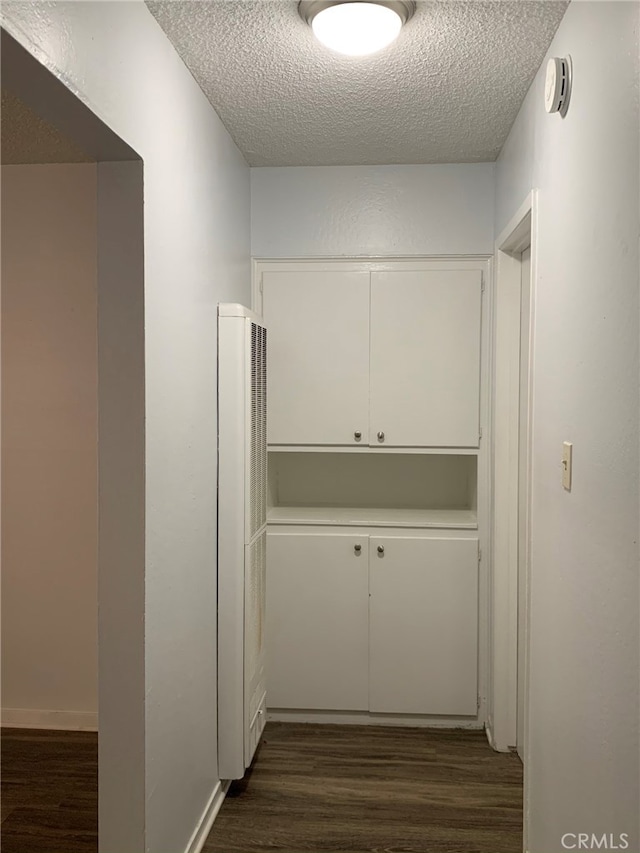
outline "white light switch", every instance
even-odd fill
[[[563,447],[562,468],[563,472],[562,477],[562,482],[563,486],[567,491],[571,491],[572,473],[572,443],[568,442],[564,442]]]

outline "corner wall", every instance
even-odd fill
[[[525,763],[529,853],[559,853],[578,840],[564,833],[594,833],[620,845],[628,833],[628,850],[640,850],[639,804],[639,528],[639,201],[638,2],[574,2],[569,6],[548,55],[573,57],[573,90],[567,117],[545,114],[543,96],[545,61],[526,99],[497,163],[496,234],[500,233],[533,187],[538,188],[538,235],[534,346],[530,681],[529,748]],[[570,494],[561,487],[562,441],[573,441],[573,485]]]
[[[95,165],[57,165],[2,166],[2,703],[3,725],[97,729],[97,208],[97,169]]]
[[[3,26],[34,56],[43,63],[144,160],[144,273],[146,486],[145,641],[145,729],[146,757],[144,804],[132,803],[120,823],[143,833],[147,853],[180,853],[186,849],[218,790],[216,695],[216,346],[216,313],[218,301],[250,302],[249,168],[212,108],[143,2],[111,3],[3,3]],[[119,828],[119,846],[104,853],[140,850],[139,836],[133,834],[126,845]]]

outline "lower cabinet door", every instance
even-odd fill
[[[370,664],[369,709],[375,712],[456,716],[477,715],[478,603],[478,539],[391,537],[370,537]]]
[[[266,596],[267,628],[267,701],[269,708],[335,710],[367,710],[368,701],[368,537],[349,534],[291,534],[270,532],[267,538],[267,592]]]

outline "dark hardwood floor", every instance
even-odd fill
[[[268,723],[255,765],[243,782],[232,787],[204,847],[205,853],[306,853],[483,853],[517,853],[521,850],[522,796],[522,769],[516,756],[493,753],[481,732],[342,726],[321,726]],[[97,849],[97,735],[93,733],[2,729],[2,824],[0,829],[2,853],[95,853]]]
[[[256,851],[287,853],[336,853],[486,853],[519,853],[522,849],[522,767],[516,755],[493,753],[483,733],[455,730],[445,731],[382,727],[324,726],[269,723],[250,775],[231,789],[205,845],[204,853],[250,853]]]
[[[1,816],[0,837],[2,853],[97,853],[97,733],[3,728],[1,739]]]

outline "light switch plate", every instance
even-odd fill
[[[562,483],[565,490],[571,491],[572,475],[572,448],[573,446],[571,442],[563,442],[562,472]]]

